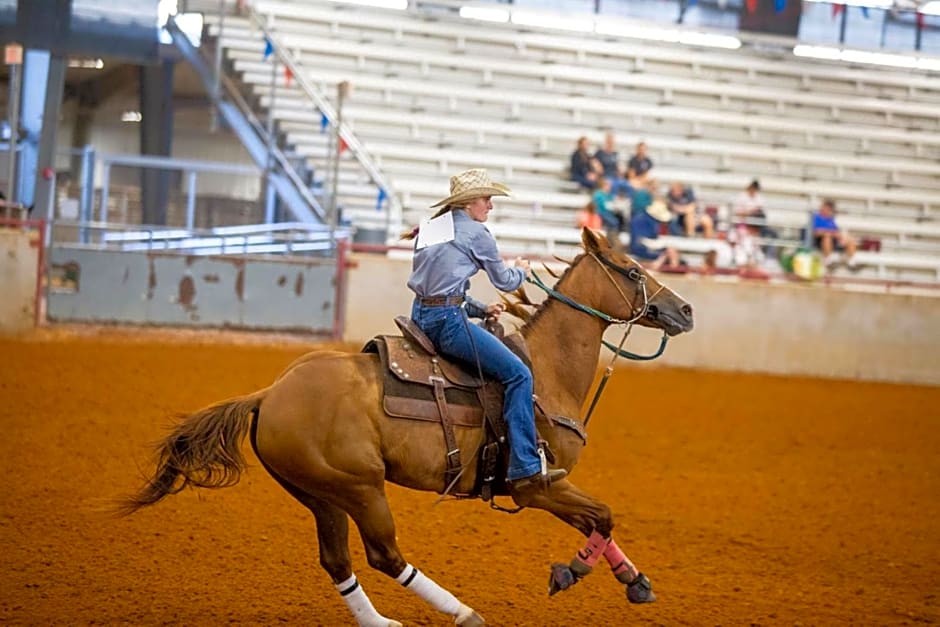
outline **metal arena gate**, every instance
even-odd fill
[[[343,268],[345,263],[345,240],[335,240],[321,227],[302,224],[282,224],[219,228],[205,231],[92,223],[57,223],[53,225],[48,261],[47,316],[50,321],[231,328],[311,332],[336,338],[342,335]]]

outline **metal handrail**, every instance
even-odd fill
[[[270,149],[269,154],[273,156],[283,173],[288,177],[292,184],[322,221],[326,219],[326,212],[307,187],[279,148],[272,142],[268,142]],[[241,95],[234,82],[226,74],[221,73],[219,77],[228,95],[248,121],[259,138],[268,138],[268,133],[254,114],[251,108]],[[181,31],[172,16],[167,22],[166,28],[179,48],[186,47],[191,53],[199,56],[207,65],[207,71],[212,72],[209,60],[205,59],[203,50],[194,48],[186,35]]]
[[[337,117],[336,111],[325,96],[308,80],[305,74],[294,60],[291,54],[282,47],[268,27],[266,21],[251,5],[245,7],[250,19],[260,30],[271,44],[273,52],[284,65],[289,68],[296,82],[330,124],[335,125]],[[403,212],[401,204],[391,184],[375,164],[374,160],[348,125],[344,123],[339,130],[340,137],[375,184],[385,191],[385,195],[389,205],[389,213],[393,223],[390,227],[401,228]],[[330,158],[339,158],[336,154]]]
[[[69,228],[102,232],[100,243],[87,244],[58,241],[56,246],[103,250],[207,250],[221,253],[256,252],[289,254],[293,252],[312,251],[329,251],[334,249],[337,241],[345,241],[352,237],[348,230],[334,230],[324,225],[299,222],[188,229],[155,225],[144,225],[90,221],[77,221],[59,220],[52,225],[56,229]]]

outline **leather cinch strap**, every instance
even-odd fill
[[[446,490],[457,477],[461,471],[460,452],[458,447],[453,424],[450,419],[447,408],[447,402],[444,391],[444,380],[440,377],[432,376],[428,378],[433,386],[434,396],[440,415],[446,450],[445,457],[447,466],[445,473],[444,490]]]

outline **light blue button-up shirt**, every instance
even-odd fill
[[[480,270],[484,270],[492,283],[499,290],[509,292],[521,287],[526,275],[524,269],[507,266],[500,257],[495,239],[483,223],[474,221],[465,210],[452,210],[455,237],[452,241],[434,245],[415,251],[413,262],[413,270],[407,285],[419,298],[464,296],[468,305],[468,315],[482,317],[485,304],[472,298],[466,293],[470,285],[469,279]]]

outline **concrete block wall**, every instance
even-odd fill
[[[711,369],[940,385],[940,297],[863,293],[816,285],[789,285],[729,282],[708,278],[664,275],[663,281],[693,305],[697,326],[692,333],[671,339],[664,356],[653,364]],[[354,255],[347,298],[345,339],[361,343],[379,333],[397,333],[392,317],[410,312],[412,294],[405,285],[410,271],[410,260],[391,260],[381,255]],[[633,352],[652,352],[659,345],[659,332],[637,328],[631,335],[627,345]],[[486,303],[497,298],[482,272],[473,281],[472,294]],[[609,341],[617,342],[620,337],[613,328],[608,334]],[[535,287],[529,286],[528,290],[535,299]],[[603,351],[602,359],[609,359],[609,352]]]

